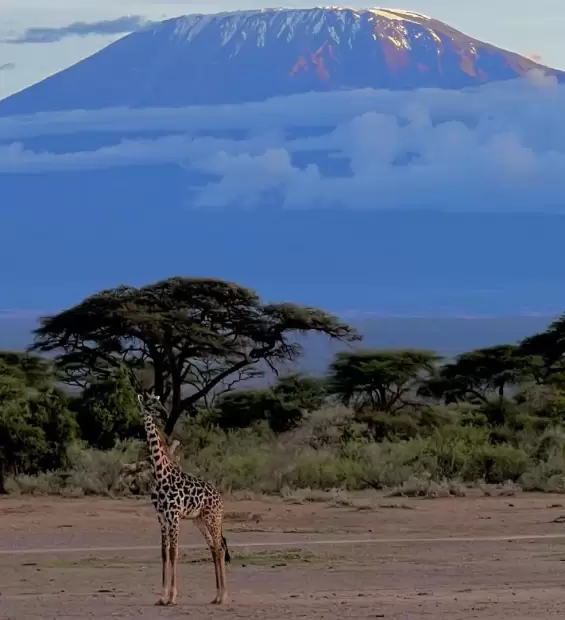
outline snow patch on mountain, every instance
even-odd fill
[[[439,41],[440,37],[426,24],[433,21],[430,17],[411,11],[381,8],[359,9],[340,7],[318,7],[311,9],[269,9],[245,10],[212,14],[195,14],[169,20],[154,26],[155,33],[174,22],[173,38],[189,43],[200,37],[206,37],[210,30],[218,29],[221,34],[219,44],[224,47],[236,39],[237,53],[241,52],[241,44],[252,41],[260,48],[264,47],[269,39],[285,39],[288,43],[296,37],[311,33],[318,35],[325,29],[332,40],[338,44],[346,34],[350,46],[363,28],[371,30],[374,40],[380,37],[379,30],[383,28],[390,30],[384,36],[401,46],[410,49],[407,39],[408,31],[405,23],[424,27],[432,37]],[[414,32],[415,37],[422,37],[422,31]]]

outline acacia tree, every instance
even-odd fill
[[[526,338],[519,344],[519,354],[532,360],[532,375],[535,381],[540,384],[546,383],[565,384],[565,313],[549,325],[545,331]]]
[[[368,410],[386,413],[395,413],[413,403],[419,386],[434,370],[436,364],[440,359],[434,352],[423,350],[360,350],[352,352],[339,352],[329,368],[328,391],[338,397],[341,402],[347,406],[353,406],[357,411]]]
[[[54,316],[41,319],[41,326],[35,332],[34,351],[57,352],[56,362],[66,382],[84,387],[96,376],[121,363],[133,370],[151,370],[152,388],[169,407],[170,413],[164,432],[170,434],[181,415],[186,412],[195,412],[196,403],[222,387],[223,382],[240,381],[270,369],[276,370],[282,363],[295,360],[302,352],[295,336],[301,333],[318,332],[338,340],[352,341],[360,338],[354,329],[319,309],[291,304],[263,304],[254,291],[230,282],[217,279],[175,277],[139,288],[122,286],[95,294],[77,305]]]
[[[427,381],[420,393],[427,396],[432,396],[445,399],[446,403],[468,400],[480,403],[487,403],[492,392],[496,393],[500,400],[504,399],[508,388],[531,375],[534,362],[529,357],[525,356],[517,345],[498,345],[461,354],[453,361],[442,366],[438,373]]]
[[[242,428],[250,426],[254,423],[262,420],[267,421],[272,431],[276,433],[280,433],[290,430],[301,423],[305,415],[320,408],[324,402],[325,392],[325,381],[317,377],[313,377],[300,373],[293,373],[278,378],[276,384],[270,388],[240,390],[222,395],[217,401],[215,420],[222,428]]]
[[[311,412],[321,408],[324,402],[326,394],[326,380],[323,378],[311,376],[301,373],[293,373],[279,377],[275,385],[271,391],[286,403],[294,403],[297,407],[306,411]]]

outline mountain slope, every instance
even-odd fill
[[[411,89],[421,87],[459,88],[490,81],[511,79],[541,65],[518,55],[471,38],[441,22],[413,12],[382,9],[317,8],[293,10],[275,9],[236,12],[213,15],[192,15],[168,20],[127,36],[81,62],[31,87],[0,102],[0,115],[25,114],[46,110],[91,109],[120,106],[157,107],[260,101],[273,96],[313,91],[364,88]],[[561,80],[564,74],[549,70]]]

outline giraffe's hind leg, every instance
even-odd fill
[[[216,596],[212,602],[214,604],[220,604],[226,601],[227,595],[225,563],[227,547],[226,547],[222,532],[222,512],[203,511],[200,517],[195,520],[196,525],[203,535],[210,550],[214,564],[216,580]]]

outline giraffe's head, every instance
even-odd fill
[[[160,423],[165,423],[168,417],[168,413],[165,407],[162,403],[158,395],[153,392],[145,391],[143,393],[136,395],[141,408],[142,413],[145,415],[150,415],[152,418]]]

